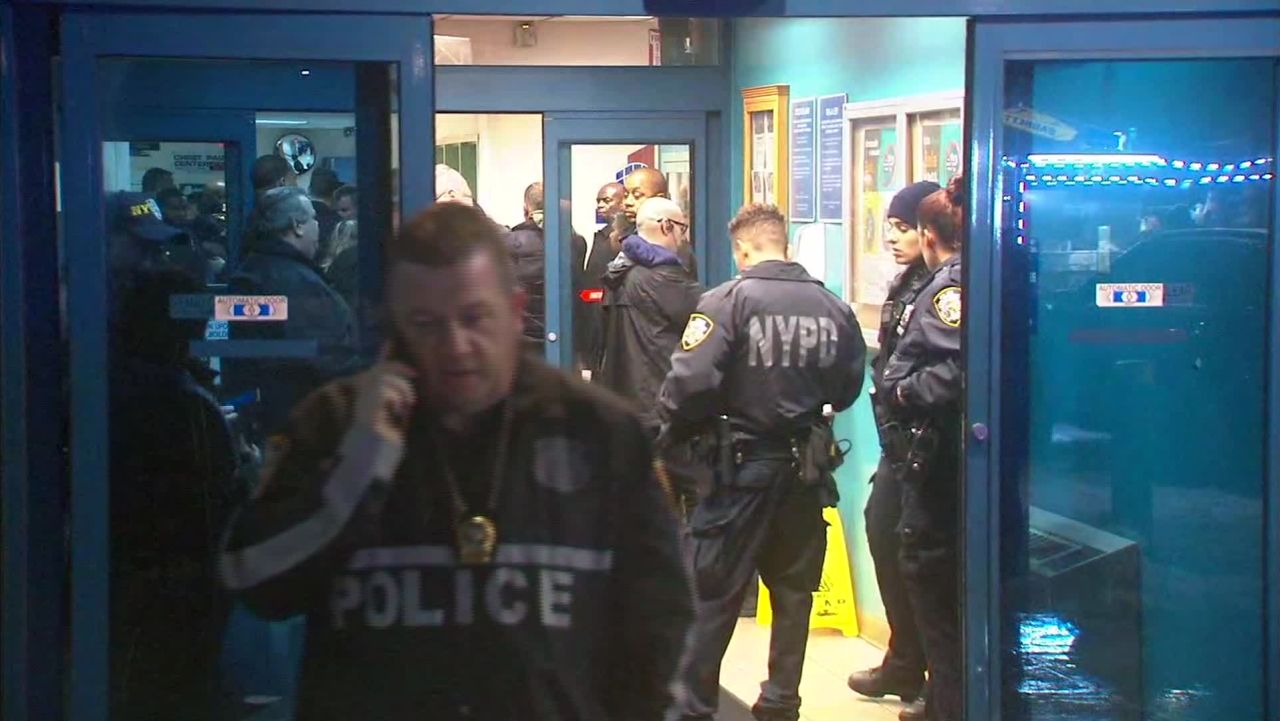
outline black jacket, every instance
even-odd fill
[[[962,309],[961,263],[957,254],[931,273],[894,330],[900,337],[892,355],[885,363],[878,382],[885,401],[893,405],[893,412],[913,428],[926,429],[926,443],[912,460],[919,463],[919,470],[905,475],[901,529],[913,535],[913,543],[929,545],[952,545],[959,514],[959,479],[962,439],[961,424],[963,381],[960,359]]]
[[[603,300],[587,301],[575,292],[574,341],[581,366],[598,373],[602,347],[603,325]],[[612,227],[608,225],[596,232],[587,256],[577,291],[599,289],[603,288],[604,277],[610,262],[616,258],[618,251],[614,249],[611,240]]]
[[[630,245],[639,249],[636,259],[624,252],[610,263],[605,278],[603,349],[598,378],[604,386],[633,401],[643,424],[655,430],[661,423],[656,406],[658,391],[671,366],[671,355],[678,347],[682,332],[704,289],[671,252],[632,236],[624,244],[624,251]]]
[[[308,347],[296,349],[305,353],[305,357],[264,357],[227,359],[225,379],[228,389],[233,395],[256,389],[262,394],[256,415],[262,433],[269,434],[280,429],[294,406],[310,392],[332,378],[358,370],[361,364],[356,345],[352,312],[340,295],[327,283],[318,267],[293,246],[278,237],[258,240],[228,283],[229,293],[235,295],[280,295],[288,297],[288,317],[284,322],[232,322],[230,337],[234,340],[296,341]]]
[[[932,274],[922,261],[918,261],[901,272],[892,282],[882,309],[878,339],[879,349],[872,363],[872,403],[877,425],[881,426],[891,421],[893,409],[884,390],[882,376],[885,365],[894,352],[900,337],[898,326],[904,315],[908,313],[920,290],[931,278]]]
[[[518,281],[528,296],[524,333],[527,338],[541,342],[545,340],[546,327],[545,316],[545,240],[544,229],[533,220],[526,220],[511,229],[507,237],[508,246],[515,268]],[[570,238],[572,258],[570,283],[575,295],[581,283],[581,270],[586,250],[585,240],[575,233]]]
[[[491,478],[496,418],[484,419],[466,439],[447,438],[423,408],[414,415],[403,451],[350,425],[356,389],[342,380],[313,395],[296,412],[260,492],[233,526],[222,562],[223,578],[253,609],[272,619],[307,613],[298,721],[436,719],[440,721],[654,721],[671,702],[669,689],[692,617],[692,600],[670,498],[653,477],[650,446],[634,417],[619,402],[531,357],[522,361],[512,398],[514,414],[508,471],[491,516],[499,531],[494,563],[462,567],[455,556],[452,507],[438,468],[454,462],[458,479]]]
[[[719,415],[727,415],[736,438],[777,439],[796,436],[812,425],[821,415],[823,404],[831,404],[836,412],[851,406],[860,391],[864,377],[866,345],[852,309],[794,262],[766,261],[708,292],[702,298],[683,335],[660,395],[661,410],[674,438],[681,438]]]

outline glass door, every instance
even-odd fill
[[[63,76],[62,193],[70,348],[72,426],[70,719],[289,717],[302,621],[266,623],[232,602],[216,580],[217,549],[229,516],[254,488],[268,439],[300,398],[332,377],[359,369],[378,342],[374,311],[380,296],[381,249],[403,205],[421,209],[430,199],[431,82],[422,58],[430,22],[376,17],[104,14],[69,11],[61,31]]]
[[[645,116],[586,113],[547,115],[544,122],[546,198],[549,204],[545,217],[546,247],[544,354],[551,361],[597,379],[604,347],[604,320],[608,266],[617,257],[626,238],[636,233],[637,208],[648,198],[658,196],[670,200],[681,217],[672,219],[682,236],[673,249],[692,278],[706,277],[710,226],[705,189],[707,159],[706,114],[653,114]]]
[[[1276,713],[1277,435],[1276,150],[1280,21],[1267,20],[1062,24],[1052,26],[978,25],[975,50],[971,187],[978,190],[971,220],[967,298],[970,440],[966,509],[970,718],[1104,720],[1270,718]]]

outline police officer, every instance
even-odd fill
[[[872,365],[872,404],[881,439],[882,453],[865,511],[868,543],[890,631],[888,649],[881,664],[875,668],[850,674],[848,687],[863,695],[877,698],[895,694],[910,706],[903,719],[923,719],[924,703],[919,697],[923,687],[927,662],[899,565],[898,524],[901,516],[902,470],[900,450],[893,445],[900,424],[881,386],[883,369],[896,348],[899,337],[897,327],[918,292],[931,275],[923,260],[917,228],[917,209],[922,199],[941,189],[937,183],[922,180],[896,194],[887,210],[887,224],[889,243],[895,262],[906,267],[893,282],[882,310],[878,337],[879,351]]]
[[[440,202],[411,221],[388,245],[388,315],[394,339],[372,370],[327,384],[304,400],[270,448],[263,482],[233,525],[220,560],[222,580],[257,612],[273,619],[308,614],[297,717],[313,721],[437,719],[441,721],[653,721],[671,704],[670,690],[693,609],[672,503],[653,476],[649,440],[624,403],[519,352],[524,302],[501,229],[474,206]]]
[[[833,442],[823,411],[828,403],[836,411],[850,407],[861,389],[866,351],[860,328],[849,307],[788,257],[785,217],[774,206],[748,205],[728,225],[741,276],[706,293],[688,323],[659,396],[670,439],[677,440],[721,416],[727,416],[714,488],[691,516],[698,611],[682,673],[686,692],[670,716],[680,719],[711,719],[717,709],[720,664],[735,626],[746,589],[756,569],[770,590],[774,613],[768,677],[752,713],[762,721],[793,721],[799,717],[799,690],[814,590],[819,585],[826,543],[822,506],[834,505]]]
[[[930,194],[917,208],[922,257],[931,274],[912,300],[894,330],[900,337],[892,355],[885,363],[876,384],[902,425],[900,435],[890,446],[904,449],[899,461],[902,472],[902,514],[899,522],[901,570],[924,646],[929,670],[929,690],[925,717],[931,721],[959,721],[962,717],[962,691],[957,539],[960,489],[962,372],[960,366],[961,320],[961,241],[963,233],[963,181],[956,177],[947,189]]]

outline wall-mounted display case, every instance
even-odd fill
[[[956,92],[861,103],[846,103],[844,110],[847,160],[845,165],[846,179],[845,228],[848,252],[847,296],[868,339],[873,341],[879,329],[880,311],[892,281],[901,270],[888,250],[885,211],[893,196],[906,185],[928,179],[943,185],[960,172],[963,164],[963,94]]]
[[[743,89],[744,164],[744,203],[773,203],[785,214],[788,208],[789,194],[789,149],[788,114],[790,107],[789,85],[772,85]]]

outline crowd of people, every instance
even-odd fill
[[[234,598],[267,620],[306,617],[297,706],[298,719],[711,719],[718,710],[720,664],[756,574],[769,587],[774,617],[768,677],[751,712],[761,721],[796,721],[810,613],[827,546],[823,511],[839,498],[833,474],[845,455],[832,420],[862,394],[868,348],[851,308],[789,256],[787,220],[775,206],[748,204],[728,226],[739,276],[710,290],[699,283],[689,219],[658,170],[644,167],[599,188],[595,207],[605,223],[590,239],[569,233],[575,371],[567,374],[546,364],[546,200],[541,182],[526,187],[523,221],[508,229],[486,215],[458,170],[436,166],[437,202],[377,242],[385,280],[377,359],[361,352],[370,314],[362,301],[358,193],[327,168],[314,168],[306,190],[285,158],[269,154],[253,163],[254,204],[234,266],[226,266],[225,204],[218,237],[198,235],[208,198],[186,198],[161,171],[147,173],[142,192],[113,198],[113,259],[121,280],[113,291],[113,521],[122,532],[115,546],[113,717],[227,719],[242,715],[217,681],[219,636]],[[871,389],[883,451],[867,513],[869,541],[894,638],[882,666],[850,676],[849,687],[867,696],[898,695],[905,703],[902,719],[961,719],[956,507],[959,490],[961,184],[945,189],[921,183],[903,190],[889,207],[890,245],[903,270],[885,307]],[[188,351],[205,323],[169,313],[168,298],[197,294],[217,279],[230,295],[287,297],[287,316],[276,322],[231,323],[230,339],[242,341],[215,371]]]

